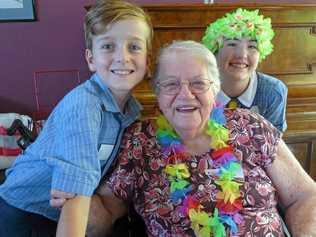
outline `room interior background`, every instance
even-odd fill
[[[84,6],[92,4],[93,0],[56,0],[52,1],[48,0],[35,0],[37,21],[31,22],[0,22],[0,113],[13,112],[31,115],[37,108],[35,97],[34,84],[34,72],[42,71],[67,70],[77,70],[80,75],[80,80],[83,81],[87,79],[89,74],[84,58],[84,42],[82,22],[86,10]],[[68,87],[62,79],[48,83],[43,87],[44,93],[41,98],[49,97],[48,93],[53,93]],[[203,3],[205,0],[134,0],[135,3],[150,5],[148,4],[189,3]],[[259,2],[268,3],[295,3],[295,0],[260,0],[252,1],[220,0],[214,2],[239,3]],[[316,0],[300,0],[300,2],[312,3]],[[36,76],[46,76],[42,74]],[[74,76],[77,75],[75,71]]]
[[[82,81],[88,79],[89,73],[84,57],[83,17],[86,11],[85,6],[91,5],[96,0],[41,0],[35,0],[37,20],[32,22],[0,22],[0,113],[12,112],[31,115],[37,110],[38,104],[42,105],[46,103],[56,102],[77,83],[78,78]],[[264,4],[270,5],[274,4],[286,8],[291,12],[288,19],[278,12],[277,8],[272,7],[273,17],[277,19],[276,24],[283,44],[277,44],[282,48],[290,50],[285,52],[290,62],[299,60],[299,65],[295,64],[294,69],[301,72],[292,75],[292,95],[289,95],[289,101],[287,115],[289,128],[284,137],[286,142],[306,171],[316,180],[316,111],[315,82],[314,78],[315,72],[315,59],[312,52],[316,51],[313,42],[316,30],[314,15],[310,13],[316,10],[315,0],[215,0],[215,3],[224,3],[225,7],[230,8],[229,4],[248,4],[254,7]],[[130,0],[142,5],[171,4],[188,4],[185,8],[189,7],[191,12],[192,4],[203,4],[204,0]],[[184,34],[176,14],[184,15],[179,12],[179,6],[168,9],[175,12],[170,13],[172,17],[168,18],[172,25],[172,33],[168,34],[172,40],[172,34]],[[144,111],[152,117],[156,102],[152,93],[144,93],[140,90]],[[196,7],[201,10],[191,14],[192,19],[196,19],[215,9],[211,8]],[[168,40],[161,31],[167,30],[157,27],[156,45],[160,46],[161,41]],[[311,4],[307,14],[297,9],[298,4]],[[35,96],[34,75],[37,82],[39,102]],[[159,15],[156,19],[156,23],[167,18]],[[0,183],[4,172],[0,170]],[[290,38],[286,38],[290,32],[294,32]],[[293,90],[293,80],[295,85],[298,89]],[[282,57],[274,65],[283,61]],[[291,50],[291,45],[299,45],[295,47]],[[186,21],[194,21],[187,17]],[[274,55],[278,58],[280,54]],[[288,26],[286,22],[291,22]],[[139,93],[135,89],[135,94]]]

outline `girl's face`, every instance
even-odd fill
[[[243,38],[239,39],[225,39],[223,47],[219,50],[216,56],[221,76],[221,80],[227,83],[228,82],[244,80],[249,80],[251,76],[257,68],[259,60],[259,52],[257,48],[257,43],[255,40],[251,40],[247,38]]]

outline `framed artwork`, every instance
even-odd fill
[[[36,17],[35,15],[35,11],[34,0],[0,0],[0,21],[35,21]]]

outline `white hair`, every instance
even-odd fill
[[[196,57],[203,60],[206,64],[208,73],[213,82],[211,88],[215,97],[220,90],[220,86],[219,71],[217,65],[216,59],[214,55],[207,47],[200,43],[193,41],[187,40],[189,41],[174,41],[170,44],[162,48],[159,55],[157,59],[155,72],[153,77],[152,84],[154,90],[156,94],[159,92],[159,88],[157,86],[160,77],[159,76],[162,62],[165,57],[171,53],[176,52],[183,52],[187,53],[192,56]]]

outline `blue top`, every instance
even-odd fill
[[[260,114],[269,121],[277,128],[283,132],[287,129],[286,116],[286,112],[287,96],[288,90],[286,86],[282,81],[275,78],[271,76],[261,73],[256,72],[252,77],[246,90],[239,96],[237,98],[242,108],[247,108],[251,110]],[[221,90],[217,96],[217,100],[225,105],[232,99]]]
[[[0,186],[0,196],[10,205],[29,212],[40,214],[57,221],[60,213],[58,209],[50,207],[49,202],[51,189],[56,189],[66,192],[75,193],[81,195],[91,196],[98,185],[101,177],[110,166],[115,157],[118,150],[124,129],[137,119],[140,113],[140,104],[130,95],[125,107],[125,114],[121,113],[115,99],[100,77],[95,74],[89,80],[75,88],[63,98],[53,111],[47,120],[43,129],[35,142],[27,148],[24,154],[19,156],[11,168],[7,170],[5,183]]]

